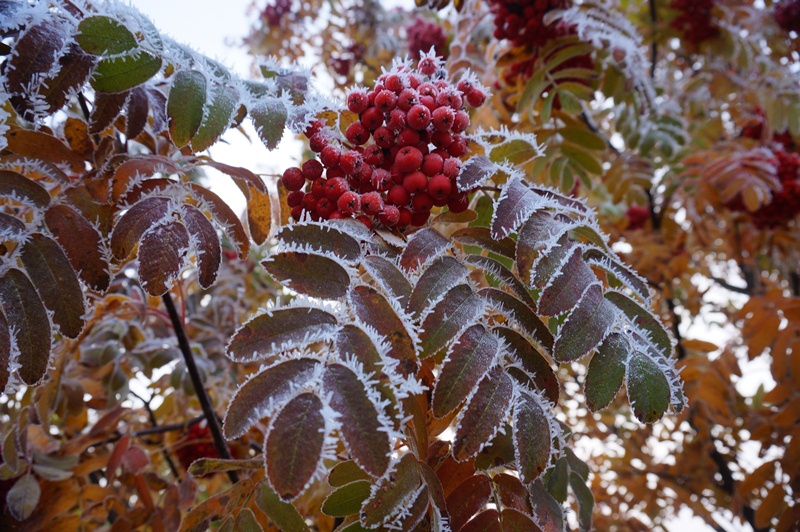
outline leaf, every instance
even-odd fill
[[[238,251],[240,260],[247,257],[250,245],[249,240],[243,226],[239,219],[229,206],[217,195],[209,190],[196,184],[190,183],[189,185],[195,195],[202,200],[208,210],[212,215],[215,221],[224,228],[225,232],[233,242]]]
[[[30,84],[36,77],[49,72],[59,56],[67,36],[63,23],[60,23],[58,18],[53,17],[30,26],[19,36],[14,46],[13,53],[9,55],[4,70],[4,74],[6,78],[6,89],[8,93],[25,95],[31,92]]]
[[[405,275],[394,263],[385,258],[378,255],[371,255],[363,258],[362,264],[371,277],[375,280],[385,293],[397,300],[401,307],[405,308],[411,296],[412,287]]]
[[[127,259],[131,255],[141,239],[146,232],[166,218],[169,212],[169,199],[164,197],[148,197],[134,204],[116,223],[111,237],[111,250],[115,258],[119,260]]]
[[[560,391],[558,379],[550,364],[532,344],[520,334],[512,329],[505,327],[497,327],[492,330],[499,338],[503,340],[510,356],[521,363],[527,375],[536,389],[542,391],[547,399],[557,405]]]
[[[250,189],[247,200],[247,225],[250,229],[250,236],[256,244],[262,245],[269,237],[269,233],[272,228],[272,206],[268,192],[260,192],[254,189]]]
[[[249,508],[245,507],[240,509],[235,521],[234,528],[236,532],[249,532],[262,531],[263,529],[257,520],[253,511]]]
[[[498,146],[492,148],[489,154],[489,159],[494,162],[507,162],[516,166],[520,166],[541,155],[541,149],[527,140],[518,138],[503,143]]]
[[[125,134],[128,139],[135,139],[144,129],[147,124],[149,105],[149,101],[146,90],[138,86],[130,91],[126,106],[126,125]]]
[[[208,529],[212,521],[228,515],[239,505],[243,497],[248,496],[253,490],[253,482],[249,479],[244,479],[234,485],[229,489],[215,495],[211,496],[195,506],[183,515],[180,527],[180,532],[191,532]]]
[[[413,318],[418,318],[429,306],[437,301],[452,288],[465,280],[470,271],[453,257],[445,255],[434,259],[416,283],[406,308]]]
[[[620,292],[612,291],[607,291],[604,297],[624,313],[630,323],[646,333],[651,342],[665,358],[669,358],[672,352],[672,343],[669,335],[663,326],[654,315]]]
[[[492,439],[507,415],[513,392],[513,384],[507,374],[497,367],[486,375],[480,382],[468,402],[460,417],[456,430],[453,449],[453,455],[456,460],[462,461],[475,455]]]
[[[322,503],[321,510],[324,514],[333,517],[344,517],[359,513],[363,501],[369,497],[370,493],[371,483],[366,480],[359,480],[340,487],[329,494]]]
[[[487,301],[491,307],[517,325],[525,336],[536,345],[537,349],[548,354],[552,352],[554,343],[553,337],[549,330],[530,307],[526,306],[522,301],[507,293],[494,288],[484,288],[478,294]]]
[[[132,54],[110,58],[101,59],[94,70],[91,81],[91,85],[97,92],[112,93],[122,92],[134,88],[146,82],[161,70],[162,61],[160,57],[143,50],[138,50]]]
[[[19,129],[13,129],[4,134],[7,141],[7,149],[14,153],[26,157],[33,158],[64,165],[69,166],[72,171],[77,173],[85,171],[85,163],[82,157],[73,151],[62,141],[56,137],[42,131],[38,131]]]
[[[563,532],[565,529],[565,522],[563,512],[563,508],[553,496],[545,489],[542,480],[538,479],[529,485],[529,497],[531,505],[533,509],[533,515],[538,526],[545,532]]]
[[[104,254],[100,235],[92,224],[87,221],[79,212],[67,205],[53,205],[45,212],[44,220],[50,232],[63,249],[70,263],[82,280],[94,290],[104,292],[108,289],[110,283],[109,266]]]
[[[113,55],[120,54],[137,48],[138,44],[135,37],[126,26],[117,20],[104,16],[91,16],[82,20],[78,26],[78,31],[75,38],[78,43],[85,52],[95,55]]]
[[[565,239],[559,240],[570,226],[566,223],[555,219],[551,213],[545,210],[541,210],[532,214],[525,222],[520,229],[516,246],[516,252],[515,256],[518,270],[523,281],[530,285],[534,284],[534,267],[541,268],[537,263],[537,259],[541,253],[549,248],[551,252],[559,244],[566,250],[571,248],[573,244]],[[543,276],[539,273],[540,277],[534,285],[541,287],[549,279],[549,275]],[[551,258],[549,262],[561,262]]]
[[[434,305],[423,321],[420,336],[421,350],[420,357],[424,359],[435,354],[445,347],[462,331],[473,323],[481,314],[484,307],[483,303],[473,292],[468,284],[461,284],[452,289]]]
[[[589,248],[584,251],[584,258],[590,266],[597,266],[613,276],[629,288],[643,301],[648,302],[650,298],[649,291],[646,281],[621,262],[615,260],[608,256],[598,249]]]
[[[375,477],[383,475],[389,465],[391,448],[386,425],[382,424],[375,404],[368,398],[368,391],[363,383],[355,373],[346,367],[338,364],[330,364],[326,369],[322,381],[324,392],[331,394],[329,401],[331,408],[340,415],[341,427],[339,431],[352,457],[360,467]]]
[[[202,122],[191,140],[191,147],[194,152],[204,151],[212,146],[231,125],[240,102],[240,96],[236,89],[227,85],[214,85],[211,90],[210,99],[206,106]]]
[[[598,280],[592,271],[583,260],[580,247],[575,246],[560,269],[560,274],[556,276],[543,289],[538,302],[538,311],[540,315],[549,316],[554,316],[570,310],[575,307],[588,286]]]
[[[452,234],[452,239],[464,245],[478,246],[490,252],[510,258],[514,258],[515,254],[515,243],[511,238],[495,239],[491,236],[490,228],[484,227],[469,227],[458,230]]]
[[[399,264],[401,268],[408,272],[414,271],[426,264],[427,262],[441,254],[450,247],[450,241],[440,233],[434,229],[428,227],[418,231],[412,236],[407,245],[400,258]]]
[[[530,215],[542,208],[550,206],[550,202],[546,198],[532,190],[522,182],[521,178],[512,178],[506,183],[496,204],[491,226],[492,237],[498,240],[508,236],[527,220]]]
[[[489,509],[480,513],[467,523],[459,532],[502,532],[503,529],[500,523],[500,513],[495,509]]]
[[[267,475],[273,488],[283,501],[289,501],[295,498],[305,490],[318,468],[325,438],[325,421],[322,414],[323,405],[319,398],[310,393],[303,393],[288,402],[274,420],[266,437],[265,451]]]
[[[207,81],[205,75],[198,71],[190,70],[180,70],[174,74],[170,89],[167,104],[167,112],[170,136],[177,147],[187,146],[199,128],[203,118],[206,98],[206,90]]]
[[[477,469],[486,470],[497,468],[506,464],[516,464],[515,452],[512,437],[512,427],[506,423],[503,428],[504,433],[498,432],[488,445],[482,449],[475,459],[475,466]]]
[[[469,255],[463,260],[467,263],[476,266],[496,279],[514,294],[518,298],[524,302],[529,307],[534,308],[536,304],[525,286],[514,273],[503,264],[495,259],[478,255]]]
[[[248,321],[237,330],[227,347],[227,356],[236,362],[242,363],[270,357],[280,352],[328,338],[336,330],[337,321],[335,316],[320,309],[305,307],[295,307],[276,310],[256,316]]]
[[[66,53],[58,59],[59,66],[56,74],[41,84],[38,89],[38,95],[47,102],[46,112],[51,114],[65,106],[73,91],[79,90],[88,79],[96,62],[96,58],[84,53],[76,43],[68,43]]]
[[[352,460],[347,460],[339,463],[331,469],[328,479],[329,483],[332,487],[340,487],[359,480],[371,480],[370,475],[365,472]]]
[[[660,419],[669,406],[670,396],[669,382],[659,367],[648,356],[634,350],[630,355],[627,361],[626,374],[626,385],[629,401],[638,420],[644,423],[652,423]]]
[[[357,326],[352,324],[346,324],[338,331],[335,341],[335,351],[338,355],[339,359],[343,361],[347,360],[348,356],[352,356],[361,363],[364,367],[365,372],[379,374],[383,371],[382,368],[383,363],[377,348],[370,336],[364,330]]]
[[[0,170],[0,195],[9,197],[13,197],[17,201],[35,207],[43,208],[48,206],[50,202],[50,196],[46,189],[40,185],[35,181],[13,171]]]
[[[0,279],[0,300],[10,328],[15,331],[15,343],[19,353],[16,360],[20,365],[19,374],[25,384],[34,385],[40,381],[46,372],[51,348],[51,330],[47,312],[32,283],[22,271],[11,267]]]
[[[229,165],[212,160],[206,157],[201,157],[201,160],[207,165],[231,177],[243,191],[253,188],[260,192],[267,192],[266,186],[260,177],[246,168],[242,167],[234,166]]]
[[[547,467],[551,454],[551,427],[543,406],[535,397],[525,392],[520,392],[513,411],[514,428],[513,437],[519,469],[520,479],[527,484],[539,477]]]
[[[184,225],[176,220],[153,228],[146,232],[143,237],[138,251],[139,269],[139,277],[143,287],[147,293],[153,296],[160,296],[167,292],[173,280],[179,277],[189,245],[189,235]]]
[[[497,338],[481,324],[476,324],[467,329],[452,346],[443,364],[433,392],[432,406],[433,414],[438,417],[443,417],[457,408],[467,397],[490,368],[495,358],[498,348]]]
[[[286,122],[288,117],[288,113],[285,105],[281,99],[266,97],[259,99],[257,104],[249,109],[249,113],[254,126],[260,138],[266,147],[270,150],[274,150],[282,138]]]
[[[503,532],[513,532],[517,531],[522,532],[526,532],[534,530],[539,530],[532,518],[526,514],[516,509],[510,508],[506,508],[501,512],[500,519],[501,525]]]
[[[89,133],[94,134],[100,133],[113,124],[115,120],[120,114],[128,101],[129,91],[125,91],[111,94],[101,93],[96,93],[94,103],[89,122],[90,122]]]
[[[284,532],[307,532],[309,528],[298,511],[292,504],[282,501],[266,482],[262,482],[258,486],[255,498],[256,506],[276,525]]]
[[[543,250],[535,264],[531,277],[530,285],[537,288],[543,288],[551,282],[560,274],[564,264],[567,260],[574,249],[578,246],[569,239],[568,233],[564,232],[558,241],[551,241],[549,247]]]
[[[447,508],[450,515],[450,525],[453,530],[459,530],[471,518],[478,512],[485,507],[490,500],[492,495],[491,480],[486,475],[480,474],[476,474],[463,481],[447,498]]]
[[[528,515],[532,515],[532,511],[530,506],[528,489],[523,484],[520,479],[507,473],[501,473],[492,478],[495,488],[496,493],[500,496],[500,501],[504,507],[513,508],[522,512]]]
[[[22,248],[20,257],[28,275],[46,307],[53,312],[52,321],[58,325],[61,333],[70,338],[77,338],[83,329],[85,308],[82,290],[78,279],[65,254],[55,241],[39,233],[34,233]]]
[[[225,438],[229,440],[238,438],[247,433],[250,428],[262,419],[269,416],[294,394],[295,390],[305,385],[315,374],[319,361],[307,358],[300,358],[286,361],[263,369],[240,386],[232,398],[225,416],[223,427]]]
[[[298,249],[306,248],[306,250],[326,255],[330,254],[350,263],[356,263],[361,257],[361,248],[358,240],[338,228],[327,225],[312,223],[295,223],[281,228],[275,236],[278,241],[283,243],[291,249]]]
[[[196,477],[201,477],[212,473],[229,471],[250,470],[261,469],[264,465],[263,459],[259,457],[239,460],[233,459],[203,458],[195,460],[189,467],[187,471],[192,475]]]
[[[214,227],[205,215],[192,205],[184,205],[182,215],[184,223],[191,237],[196,250],[198,268],[199,272],[198,279],[201,287],[208,288],[213,285],[216,280],[221,261],[221,247],[219,238]]]
[[[4,312],[0,308],[0,394],[5,389],[10,376],[9,369],[9,364],[11,357],[11,333],[8,322]],[[9,461],[3,454],[3,460],[7,465]],[[0,444],[0,453],[6,448]],[[13,458],[16,460],[16,453]],[[11,468],[16,470],[16,466]]]
[[[785,506],[786,490],[782,484],[777,483],[771,487],[755,512],[755,526],[760,528],[769,527],[773,518],[779,517],[781,511]]]
[[[471,190],[490,178],[497,171],[497,165],[487,157],[482,155],[477,155],[470,158],[464,163],[456,180],[457,186],[457,190],[461,192]]]
[[[40,502],[41,494],[41,489],[39,483],[33,475],[28,473],[17,480],[7,493],[6,498],[6,503],[11,514],[17,521],[23,521],[29,518]]]
[[[615,321],[616,315],[613,308],[603,296],[601,285],[597,283],[589,286],[584,293],[580,301],[559,329],[553,349],[553,356],[559,362],[570,362],[582,358],[603,341],[610,331]]]
[[[570,475],[570,485],[578,503],[578,521],[580,530],[587,531],[592,529],[592,513],[594,506],[594,497],[590,489],[582,478],[573,471]]]
[[[416,464],[416,459],[412,453],[407,453],[397,462],[391,468],[392,473],[383,476],[377,483],[372,494],[364,503],[361,510],[361,523],[368,528],[375,528],[380,525],[391,523],[390,519],[395,517],[406,501],[421,485],[421,479]]]
[[[617,333],[611,333],[598,348],[589,365],[584,387],[587,404],[590,411],[595,412],[603,409],[611,403],[617,394],[623,383],[626,369],[626,364],[630,347],[623,337]]]
[[[348,271],[333,260],[324,256],[310,253],[284,252],[272,255],[263,261],[261,263],[271,276],[285,286],[300,293],[313,297],[325,299],[339,299],[347,295],[351,282]]]

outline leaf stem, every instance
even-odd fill
[[[174,328],[178,343],[197,396],[211,432],[216,450],[223,459],[231,459],[231,455],[221,430],[218,419],[211,405],[210,399],[205,389],[199,372],[194,359],[184,327],[173,301],[170,293],[166,292],[162,297]],[[237,483],[239,479],[235,472],[229,470],[228,475],[231,482]]]

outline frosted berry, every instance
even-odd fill
[[[464,110],[460,110],[455,113],[452,129],[453,132],[458,133],[464,132],[470,124],[470,119],[468,114]]]
[[[369,165],[374,167],[378,167],[382,165],[384,160],[384,156],[382,148],[378,144],[373,144],[366,147],[362,155],[364,161]]]
[[[398,133],[397,138],[397,144],[402,147],[411,146],[416,146],[421,141],[421,137],[419,132],[409,127],[404,129]]]
[[[410,146],[406,146],[401,148],[396,157],[395,163],[400,171],[408,173],[417,170],[421,166],[423,159],[423,155],[420,150],[415,147]]]
[[[392,226],[396,225],[399,221],[400,217],[400,211],[396,206],[390,205],[385,206],[383,211],[378,214],[378,218],[381,223],[387,226]]]
[[[431,121],[432,114],[429,108],[421,104],[417,104],[410,108],[407,115],[407,120],[408,126],[414,129],[421,130],[427,128],[427,127]]]
[[[455,158],[449,158],[444,161],[442,173],[448,177],[452,179],[456,178],[460,172],[462,164],[460,160]]]
[[[337,201],[337,206],[340,212],[344,215],[350,215],[358,211],[361,207],[359,195],[351,191],[348,191],[341,195]]]
[[[433,206],[433,201],[430,195],[424,192],[420,192],[415,194],[412,200],[411,204],[414,212],[429,212]]]
[[[324,198],[319,199],[316,206],[316,211],[319,216],[327,219],[337,208],[336,203],[330,200],[326,197],[322,197]]]
[[[383,125],[384,121],[383,112],[376,107],[369,107],[361,116],[361,122],[366,129],[370,131],[374,131]]]
[[[447,39],[442,27],[434,22],[418,17],[417,16],[406,29],[408,37],[408,47],[411,57],[415,59],[419,59],[423,53],[427,53],[433,48],[437,56],[446,57],[447,53],[446,44]],[[430,75],[438,69],[436,64],[431,65],[423,59],[419,66],[420,71],[426,75]],[[431,74],[427,73],[431,70]]]
[[[324,169],[322,164],[315,159],[311,159],[306,161],[302,164],[302,172],[306,180],[312,181],[321,177]]]
[[[368,192],[361,196],[361,207],[364,212],[369,215],[375,215],[382,211],[384,207],[384,200],[378,192]]]
[[[389,190],[389,189],[392,184],[392,180],[390,172],[382,168],[378,168],[373,171],[371,178],[371,184],[374,189],[381,192]]]
[[[326,179],[319,178],[314,180],[311,184],[311,193],[317,200],[326,196],[325,189]]]
[[[325,183],[324,189],[325,191],[325,197],[331,200],[337,200],[343,194],[349,190],[349,186],[347,182],[344,178],[338,177],[336,178],[328,179]]]
[[[469,204],[469,198],[468,194],[464,193],[458,193],[453,195],[450,199],[448,203],[448,207],[451,212],[455,213],[459,213],[464,211],[468,208]]]
[[[309,140],[309,146],[312,151],[316,153],[320,153],[328,144],[328,140],[321,132],[313,135]]]
[[[437,61],[433,57],[427,56],[420,60],[418,64],[418,68],[421,73],[425,75],[430,76],[434,74],[438,68]]]
[[[478,88],[473,88],[472,90],[466,93],[467,102],[470,106],[475,107],[479,107],[483,105],[486,101],[487,95],[484,91]]]
[[[338,146],[328,145],[321,151],[320,155],[320,159],[322,163],[325,167],[330,168],[337,166],[339,162],[341,155],[341,150]]]
[[[285,170],[282,176],[281,181],[282,185],[289,191],[298,191],[305,185],[305,178],[302,170],[296,167],[292,167]]]
[[[442,172],[444,161],[443,157],[437,153],[430,153],[424,156],[423,163],[421,169],[426,176],[431,177]]]
[[[419,103],[419,96],[415,89],[407,88],[400,92],[398,96],[397,105],[399,109],[403,111],[408,112],[411,108]]]
[[[389,113],[396,108],[397,102],[397,98],[396,94],[391,91],[384,89],[378,93],[375,97],[375,107],[379,110],[384,113]]]
[[[367,93],[362,90],[352,90],[347,97],[347,105],[349,110],[354,113],[359,115],[366,110],[369,104]]]
[[[298,191],[293,191],[288,194],[286,199],[288,207],[295,207],[301,205],[303,197],[304,197],[305,193],[300,190],[296,190]]]
[[[361,165],[363,161],[361,155],[357,151],[351,150],[342,154],[340,161],[340,165],[342,169],[346,174],[350,174],[356,171]]]
[[[449,131],[453,125],[455,114],[452,108],[446,107],[438,107],[432,114],[432,123],[435,129],[441,131]]]
[[[370,134],[366,127],[359,121],[356,121],[348,126],[345,132],[345,136],[349,142],[355,145],[363,145],[369,140]]]
[[[449,197],[452,189],[451,179],[444,175],[438,174],[431,178],[427,185],[427,193],[435,200],[441,200]]]

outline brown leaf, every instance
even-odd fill
[[[105,292],[108,288],[110,283],[109,266],[104,256],[101,237],[93,225],[88,222],[79,212],[67,205],[54,205],[45,212],[45,222],[49,230],[64,250],[70,263],[82,280],[94,290]]]
[[[112,124],[122,111],[128,99],[129,91],[115,93],[96,93],[94,104],[90,117],[90,125],[89,132],[93,134],[100,133]]]
[[[190,205],[183,205],[183,219],[187,229],[193,238],[196,249],[199,274],[199,283],[204,288],[210,287],[216,280],[221,260],[221,248],[219,238],[214,227],[202,212]]]
[[[189,246],[189,235],[184,225],[177,221],[173,221],[156,227],[146,232],[142,239],[138,252],[139,268],[139,277],[145,290],[151,295],[160,296],[168,291],[172,281],[178,278]]]
[[[80,173],[85,170],[85,163],[82,157],[73,151],[59,139],[45,132],[20,129],[12,129],[5,134],[8,144],[7,149],[19,155],[36,159],[41,159],[69,166],[73,172]]]

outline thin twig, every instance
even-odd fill
[[[724,288],[730,291],[746,295],[751,295],[750,289],[747,287],[741,287],[732,285],[723,279],[718,277],[712,276],[711,279]]]
[[[179,346],[196,393],[211,432],[216,450],[222,459],[231,459],[231,455],[222,433],[218,419],[212,407],[210,399],[205,389],[193,356],[186,333],[169,291],[162,296],[177,337]],[[233,471],[227,471],[229,478],[233,483],[239,482],[238,475]]]
[[[656,64],[658,57],[658,46],[655,38],[655,34],[657,23],[657,14],[655,0],[649,0],[649,10],[653,33],[651,47],[651,55],[650,76],[653,80],[655,76]]]
[[[132,390],[130,390],[130,394],[140,400],[143,404],[148,416],[152,428],[159,428],[158,426],[157,419],[150,405],[150,400],[146,400],[137,394]],[[180,474],[166,448],[162,448],[162,454],[171,472],[176,479],[180,479]]]

